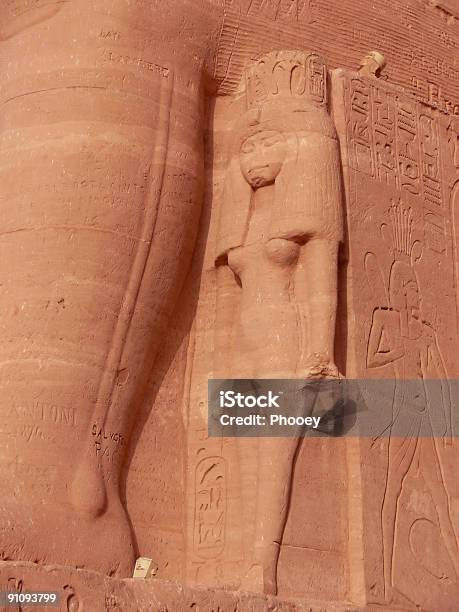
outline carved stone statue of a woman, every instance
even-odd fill
[[[236,122],[219,228],[217,265],[228,264],[241,288],[240,311],[235,330],[233,376],[282,378],[303,377],[338,373],[333,358],[337,288],[337,259],[339,243],[342,238],[341,183],[339,149],[334,127],[326,109],[326,70],[315,55],[284,51],[271,53],[256,62],[247,72],[248,111]]]
[[[217,274],[225,280],[217,297],[217,317],[225,318],[225,296],[229,291],[228,269],[232,271],[234,285],[239,285],[238,305],[234,311],[231,334],[231,363],[223,376],[229,378],[291,378],[334,377],[338,374],[333,355],[337,298],[337,262],[339,245],[342,238],[342,201],[339,147],[334,127],[326,108],[327,69],[316,55],[307,55],[302,52],[281,51],[269,53],[250,66],[246,74],[247,111],[235,123],[217,241]],[[273,594],[277,592],[277,561],[286,520],[294,459],[299,437],[283,438],[240,439],[238,443],[245,552],[242,587]],[[217,361],[225,352],[216,337]]]

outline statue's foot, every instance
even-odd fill
[[[277,583],[275,579],[272,575],[268,575],[268,572],[260,565],[257,564],[252,566],[242,580],[241,585],[241,590],[272,595],[277,595]]]
[[[124,510],[119,502],[115,504],[109,504],[106,511],[95,518],[85,513],[77,511],[70,506],[59,504],[43,506],[39,505],[2,506],[1,523],[10,527],[0,535],[0,554],[4,560],[28,561],[44,565],[60,565],[92,570],[107,574],[131,578],[135,561],[135,554],[130,526]]]
[[[277,595],[277,568],[280,549],[280,545],[274,542],[270,547],[266,546],[259,549],[255,549],[253,562],[242,580],[240,588],[243,590],[272,595]]]
[[[394,591],[391,585],[386,584],[384,587],[384,602],[386,605],[390,605],[393,603],[394,599]]]
[[[386,584],[384,587],[384,605],[389,606],[391,610],[399,610],[397,609],[409,610],[415,608],[419,608],[418,603],[400,590],[398,589],[396,585],[390,585]]]
[[[395,609],[393,607],[401,608],[405,609],[409,609],[413,607],[418,607],[415,601],[414,601],[404,594],[395,586],[386,584],[384,588],[384,604],[391,607],[391,609]]]

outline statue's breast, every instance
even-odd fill
[[[268,240],[264,246],[264,252],[263,254],[266,259],[274,264],[282,266],[289,266],[295,264],[298,258],[300,249],[300,245],[293,241],[281,238],[274,238],[269,240]]]
[[[228,264],[232,271],[239,277],[250,268],[255,269],[259,272],[266,271],[274,266],[277,267],[288,267],[294,265],[298,259],[300,249],[300,245],[293,241],[280,238],[276,238],[266,241],[261,241],[232,249],[228,253]]]

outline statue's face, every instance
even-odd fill
[[[248,183],[255,189],[274,183],[275,180],[281,169],[287,153],[287,147],[285,139],[279,132],[273,131],[263,131],[250,136],[242,143],[240,153],[240,164],[242,173]]]

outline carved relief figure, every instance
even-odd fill
[[[394,259],[390,272],[388,292],[384,285],[379,288],[380,298],[387,305],[375,308],[368,343],[367,368],[377,368],[392,364],[396,381],[390,432],[387,478],[382,510],[383,558],[385,597],[390,602],[396,582],[394,570],[395,545],[399,516],[399,503],[404,481],[411,469],[418,467],[431,494],[437,514],[439,527],[457,577],[459,573],[459,552],[457,539],[451,518],[449,500],[443,477],[440,457],[438,452],[437,425],[441,424],[444,444],[452,444],[452,407],[446,371],[433,327],[422,318],[422,297],[414,266],[416,259],[420,257],[420,243],[412,240],[412,211],[401,204],[393,204],[389,210],[392,221],[392,244]],[[375,279],[384,278],[374,255],[370,253],[366,256],[365,266],[373,288]],[[438,379],[443,415],[435,414],[439,403],[431,401],[435,386],[428,379]]]
[[[233,275],[232,285],[239,286],[239,307],[233,322],[232,362],[226,376],[245,378],[301,378],[339,375],[333,358],[337,296],[337,258],[342,229],[340,158],[335,130],[326,108],[326,69],[318,57],[300,52],[282,51],[267,54],[248,68],[246,75],[247,110],[235,125],[218,234],[217,268],[229,268]],[[246,570],[243,587],[276,594],[277,586],[277,561],[286,520],[294,457],[299,438],[264,438],[259,440],[239,440],[244,525],[250,524],[251,514],[257,517],[251,533],[246,533]],[[217,307],[224,312],[226,303],[220,299]]]

